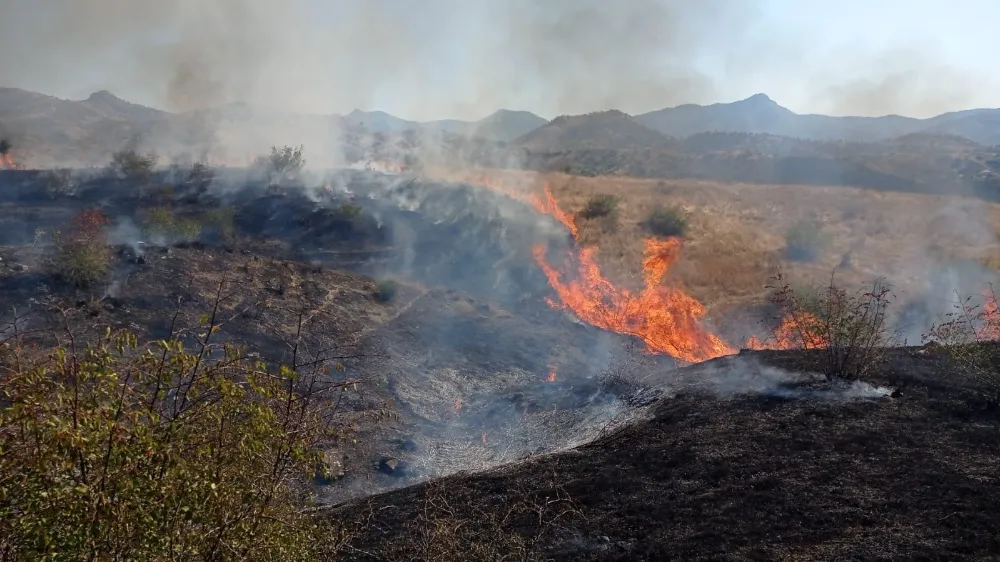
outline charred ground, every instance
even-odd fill
[[[902,348],[894,352],[870,382],[897,387],[891,397],[847,400],[837,397],[826,381],[779,384],[762,393],[738,394],[684,383],[736,376],[774,366],[797,371],[812,369],[822,357],[808,352],[749,354],[721,359],[662,376],[675,393],[651,407],[648,419],[614,430],[581,447],[485,473],[458,475],[339,507],[329,513],[333,519],[359,522],[353,560],[387,560],[402,552],[417,553],[413,559],[427,559],[427,553],[464,553],[469,537],[478,537],[500,551],[526,545],[541,558],[560,560],[838,560],[993,559],[1000,548],[995,531],[1000,485],[996,473],[1000,450],[995,437],[1000,426],[998,411],[984,408],[974,386],[955,379],[952,366],[931,351]],[[440,526],[438,519],[465,522],[469,530]]]

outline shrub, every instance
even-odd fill
[[[316,521],[303,508],[309,501],[305,483],[323,463],[317,444],[332,434],[318,393],[340,390],[345,386],[322,377],[323,367],[302,372],[291,367],[271,368],[231,346],[213,346],[208,341],[219,325],[206,320],[198,351],[187,352],[178,341],[165,340],[142,347],[130,332],[110,332],[88,349],[58,348],[46,360],[26,360],[21,340],[7,340],[0,349],[5,367],[0,372],[0,550],[8,559],[125,560],[210,559],[300,559],[308,557],[318,540]]]
[[[159,158],[154,152],[143,154],[138,152],[134,149],[126,149],[114,153],[108,167],[109,174],[117,178],[139,183],[144,183],[150,180]]]
[[[268,156],[257,157],[255,165],[269,175],[270,181],[269,189],[275,185],[280,186],[288,180],[295,179],[304,167],[306,162],[303,156],[304,146],[297,147],[285,146],[280,149],[273,145]]]
[[[72,217],[65,231],[53,230],[52,237],[56,253],[54,257],[55,273],[60,277],[76,286],[85,287],[97,282],[104,278],[110,269],[111,255],[107,244],[106,227],[111,221],[101,210],[86,209],[80,211]]]
[[[941,321],[931,326],[927,334],[923,335],[924,342],[937,342],[949,358],[953,360],[964,373],[984,384],[984,389],[991,404],[1000,406],[1000,371],[997,367],[1000,363],[1000,351],[995,342],[1000,339],[1000,312],[993,287],[990,285],[983,295],[983,303],[979,303],[971,296],[957,299],[954,312],[946,314]]]
[[[212,228],[225,239],[231,238],[235,233],[235,212],[233,208],[229,207],[211,209],[205,212],[203,219],[205,226]]]
[[[203,191],[209,187],[214,180],[215,172],[213,168],[206,163],[198,162],[193,164],[185,179],[185,183],[194,187],[199,191]]]
[[[825,362],[823,368],[827,375],[845,378],[860,378],[882,362],[885,348],[899,344],[899,333],[889,328],[887,320],[887,309],[894,299],[890,289],[882,280],[876,280],[869,286],[850,292],[836,285],[832,277],[827,287],[808,291],[800,295],[778,274],[772,287],[776,290],[771,299],[780,312],[780,321],[773,331],[771,341],[757,347],[787,349],[792,348],[825,349]]]
[[[40,181],[47,194],[53,199],[62,197],[72,195],[76,186],[73,180],[72,171],[66,168],[49,170],[42,174]]]
[[[826,245],[826,239],[819,224],[814,221],[799,221],[786,231],[786,243],[785,254],[787,259],[797,261],[814,261],[820,257]]]
[[[594,218],[610,216],[614,215],[617,211],[620,200],[617,196],[605,194],[600,194],[590,198],[581,212],[581,216],[585,218]]]
[[[378,282],[376,288],[376,297],[379,302],[388,302],[394,299],[398,290],[398,284],[395,280],[389,279],[384,279],[379,281]]]
[[[687,218],[681,209],[674,207],[661,207],[656,209],[651,213],[646,222],[647,228],[655,235],[667,237],[682,237],[686,233],[687,227]]]
[[[203,229],[202,223],[193,218],[177,217],[169,207],[161,206],[146,210],[143,225],[147,236],[156,236],[171,240],[176,240],[188,242],[195,240],[199,237]]]

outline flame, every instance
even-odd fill
[[[455,399],[453,406],[455,414],[460,414],[463,408],[463,401],[460,399]]]
[[[749,338],[745,346],[747,349],[758,350],[821,349],[827,347],[828,343],[822,335],[819,318],[809,313],[800,313],[796,315],[789,314],[784,316],[779,325],[774,331],[773,337],[763,340],[753,337]]]
[[[12,155],[8,153],[9,154],[0,155],[0,168],[11,169],[20,169],[20,167],[15,160]]]
[[[548,183],[545,183],[543,189],[544,199],[540,198],[537,194],[533,194],[531,200],[532,205],[540,212],[551,216],[555,218],[569,229],[574,239],[579,239],[578,232],[573,216],[560,209]]]
[[[548,382],[556,382],[557,372],[558,371],[554,368],[550,368],[549,374],[546,380]]]
[[[992,288],[983,291],[983,295],[985,299],[981,315],[983,325],[978,329],[976,337],[978,341],[993,341],[1000,340],[1000,311]]]
[[[483,445],[486,445],[487,443],[487,438],[486,436],[487,434],[485,430],[484,429],[481,433],[481,440]]]
[[[735,353],[734,349],[717,336],[701,326],[699,321],[705,314],[704,306],[679,288],[660,285],[670,267],[680,256],[681,242],[674,237],[665,240],[647,239],[643,274],[645,287],[638,295],[616,287],[603,277],[594,258],[595,248],[585,248],[579,251],[579,279],[567,282],[562,281],[562,275],[546,261],[544,246],[535,246],[534,253],[536,260],[561,300],[561,304],[549,300],[550,306],[572,310],[580,320],[600,328],[638,337],[644,341],[651,352],[665,353],[679,360],[692,363]]]
[[[365,169],[369,171],[376,171],[381,173],[396,174],[404,174],[408,169],[405,164],[395,161],[382,159],[384,160],[373,160],[366,163]]]

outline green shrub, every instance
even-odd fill
[[[605,194],[600,194],[590,198],[581,212],[581,216],[585,218],[594,218],[610,216],[614,215],[617,211],[620,200],[617,196]]]
[[[81,287],[89,286],[105,278],[111,267],[111,255],[105,230],[110,221],[106,215],[99,210],[86,209],[78,212],[70,220],[65,231],[56,229],[52,232],[55,254],[52,259],[55,274],[69,283]]]
[[[826,238],[821,229],[821,225],[814,221],[799,221],[786,231],[786,240],[785,255],[787,259],[797,261],[815,261],[821,256],[827,242]]]
[[[687,217],[681,209],[676,207],[661,207],[656,209],[651,213],[646,222],[647,228],[655,235],[666,237],[683,237],[687,230]]]
[[[0,527],[0,551],[10,560],[197,560],[228,559],[297,560],[309,558],[318,543],[317,521],[302,508],[309,506],[306,483],[324,463],[317,444],[330,436],[326,406],[321,406],[317,392],[345,388],[327,378],[286,367],[273,369],[230,346],[212,347],[207,339],[219,326],[205,324],[199,351],[187,352],[178,341],[161,341],[142,347],[130,332],[110,333],[92,346],[59,348],[46,359],[30,360],[21,341],[8,339],[0,349]]]
[[[188,217],[177,217],[169,207],[161,206],[145,210],[145,219],[143,223],[144,230],[147,236],[156,236],[188,242],[195,240],[200,236],[203,229],[202,223],[196,219]]]
[[[109,174],[116,178],[144,184],[152,178],[154,170],[159,159],[158,155],[152,152],[144,154],[138,152],[134,149],[126,149],[114,153],[108,167]]]
[[[231,238],[235,233],[235,212],[233,208],[229,207],[217,208],[206,211],[203,216],[203,221],[206,227],[214,228],[223,238]]]
[[[379,281],[378,282],[376,288],[376,297],[379,302],[388,302],[394,299],[398,290],[398,284],[395,280],[389,279],[384,279]]]

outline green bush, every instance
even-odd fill
[[[610,216],[614,215],[617,211],[620,200],[617,196],[605,194],[600,194],[590,198],[581,212],[581,216],[585,218],[594,218]]]
[[[661,207],[656,209],[651,213],[646,222],[647,228],[654,234],[665,237],[680,237],[684,236],[687,230],[687,217],[681,209],[676,207]]]
[[[195,240],[202,234],[203,226],[199,220],[189,217],[177,217],[169,207],[161,206],[145,210],[145,219],[143,223],[144,230],[147,236],[156,236],[188,242]]]
[[[815,261],[821,256],[826,245],[826,238],[821,229],[821,225],[814,221],[799,221],[786,231],[786,240],[785,255],[787,259],[797,261]]]
[[[395,280],[389,279],[384,279],[379,281],[378,282],[376,288],[376,297],[379,302],[388,302],[394,299],[398,290],[398,284]]]
[[[159,159],[158,155],[152,152],[144,154],[140,153],[133,149],[126,149],[114,153],[108,167],[109,174],[117,178],[139,183],[144,183],[152,179],[154,170]]]
[[[326,406],[321,406],[317,392],[343,389],[331,379],[285,367],[273,369],[230,346],[214,348],[207,341],[218,326],[205,324],[199,351],[187,352],[178,341],[161,341],[142,347],[130,332],[111,333],[86,350],[76,346],[56,349],[49,358],[31,360],[22,341],[8,339],[0,349],[0,475],[0,551],[10,560],[194,560],[231,559],[296,560],[309,558],[319,541],[316,520],[302,508],[309,506],[306,484],[323,462],[317,443],[330,437]]]
[[[111,267],[111,254],[107,242],[105,227],[111,222],[104,213],[98,210],[87,209],[78,212],[70,220],[65,231],[56,229],[52,232],[55,254],[52,259],[55,274],[71,284],[81,287],[89,286],[105,278]]]

